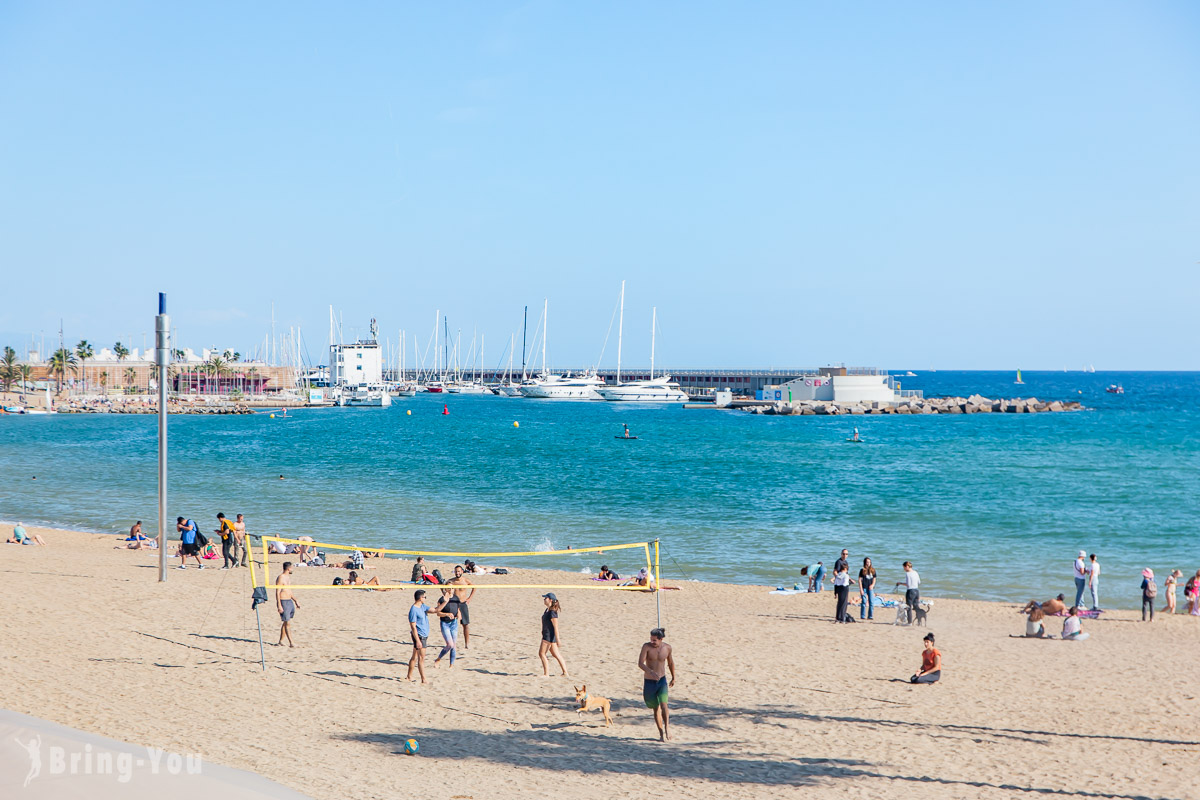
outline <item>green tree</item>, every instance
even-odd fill
[[[122,361],[130,355],[130,350],[118,341],[114,346],[113,351],[119,361]]]
[[[12,385],[17,379],[19,374],[18,369],[16,352],[13,348],[6,346],[3,351],[3,356],[0,360],[0,382],[3,383],[5,391],[10,390]]]
[[[66,348],[60,348],[50,357],[50,374],[57,380],[57,391],[61,391],[68,372],[78,373],[78,359],[74,352]]]
[[[134,385],[137,377],[137,373],[135,367],[127,367],[124,374],[128,393],[133,393]]]
[[[82,340],[75,346],[75,353],[82,367],[85,391],[87,387],[87,376],[86,363],[88,359],[93,358],[94,354],[94,347],[86,340]]]
[[[24,391],[28,384],[32,381],[32,377],[34,369],[32,365],[28,364],[21,364],[17,366],[17,371],[20,378],[22,391]]]
[[[99,379],[100,385],[103,390],[106,390],[109,376],[108,370],[105,370],[100,373]]]
[[[227,361],[218,355],[213,355],[204,364],[202,368],[207,374],[216,379],[216,383],[219,385],[220,378],[231,374],[231,369]]]

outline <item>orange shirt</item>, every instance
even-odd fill
[[[922,655],[923,663],[922,670],[927,672],[933,669],[935,664],[941,656],[940,652],[935,648],[923,651]]]

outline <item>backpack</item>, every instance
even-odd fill
[[[189,519],[185,523],[195,531],[195,544],[202,549],[208,544],[208,539],[199,529],[199,528],[193,520]]]
[[[446,582],[438,569],[434,569],[431,574],[433,575],[436,580],[435,583],[440,584],[445,584]]]
[[[505,568],[497,568],[494,570],[494,574],[499,575],[506,575],[510,572]]]
[[[1155,580],[1148,580],[1145,592],[1146,597],[1152,599],[1156,597],[1157,593],[1157,586]]]

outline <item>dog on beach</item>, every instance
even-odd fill
[[[610,715],[611,703],[609,699],[597,696],[589,695],[586,684],[581,687],[575,687],[576,694],[575,698],[579,706],[577,714],[600,709],[605,720],[606,727],[612,725],[612,719]]]
[[[915,614],[915,619],[910,623],[909,616],[909,609],[906,605],[900,604],[897,605],[897,614],[896,619],[893,624],[904,626],[911,624],[928,626],[927,617],[933,605],[932,601],[926,600],[920,602],[914,610]]]

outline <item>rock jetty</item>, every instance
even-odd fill
[[[939,414],[1012,413],[1033,413],[1075,411],[1084,408],[1078,401],[1042,401],[1036,398],[992,399],[975,394],[968,397],[907,398],[896,403],[838,403],[818,401],[806,401],[746,404],[741,409],[749,413],[776,415],[886,415],[890,414],[909,415]]]

